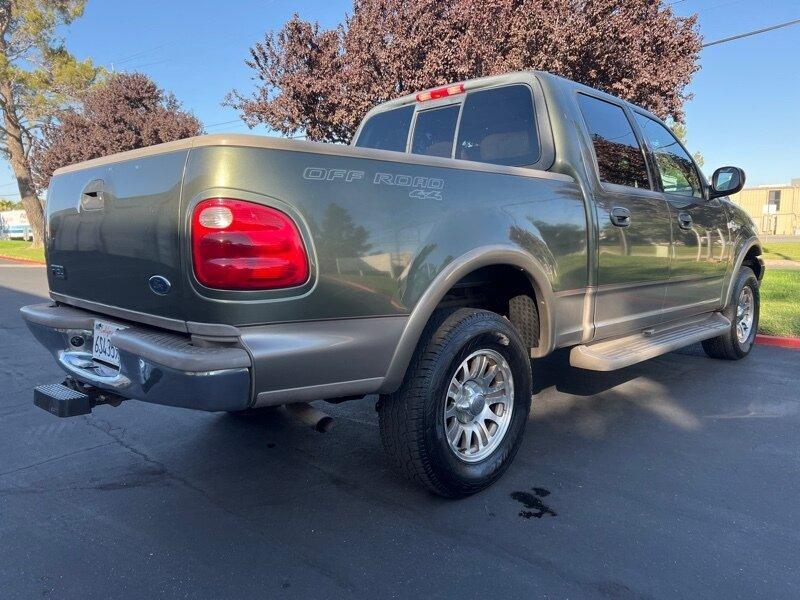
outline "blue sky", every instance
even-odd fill
[[[226,93],[233,88],[252,90],[251,73],[244,63],[250,46],[268,30],[279,28],[296,10],[304,18],[318,20],[325,28],[335,26],[351,8],[351,0],[228,0],[139,0],[136,4],[123,0],[89,0],[85,16],[63,32],[69,49],[80,57],[90,56],[108,69],[143,71],[173,93],[204,122],[209,132],[249,131],[237,118],[236,112],[220,105]],[[701,56],[701,67],[689,89],[695,96],[686,106],[689,148],[704,154],[706,171],[731,163],[747,170],[749,184],[780,183],[800,176],[800,25],[705,49]],[[709,41],[800,17],[800,4],[795,0],[670,0],[677,14],[699,13],[701,33]],[[0,165],[0,197],[18,198],[7,163]],[[265,128],[255,128],[256,133],[267,133]]]

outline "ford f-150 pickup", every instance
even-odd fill
[[[735,360],[750,353],[758,324],[761,246],[750,218],[726,197],[742,188],[745,174],[733,166],[716,170],[710,184],[671,129],[650,112],[612,96],[544,72],[523,72],[474,80],[409,95],[377,106],[365,117],[350,146],[241,135],[208,135],[97,159],[59,170],[52,180],[47,201],[46,256],[51,302],[21,309],[30,329],[68,375],[65,381],[35,388],[34,403],[62,417],[89,413],[95,406],[130,399],[208,411],[252,412],[282,405],[300,412],[312,400],[342,401],[376,394],[382,445],[400,470],[435,493],[454,498],[476,492],[498,479],[517,453],[530,410],[535,361],[559,348],[570,348],[570,364],[588,372],[618,369],[699,341],[712,358]]]

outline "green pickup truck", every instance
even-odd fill
[[[750,218],[726,198],[744,185],[744,172],[732,166],[716,170],[710,184],[671,130],[649,112],[612,96],[544,72],[523,72],[462,82],[389,101],[367,114],[350,147],[243,135],[204,136],[107,157],[60,169],[52,180],[47,203],[46,257],[52,302],[21,309],[29,328],[67,373],[65,382],[36,387],[34,403],[60,417],[89,413],[94,406],[130,399],[208,411],[251,412],[283,405],[314,420],[309,400],[338,402],[376,394],[382,444],[401,471],[435,493],[454,498],[474,493],[498,479],[517,453],[530,410],[535,359],[569,346],[572,366],[589,371],[616,370],[698,341],[713,358],[740,359],[751,351],[758,323],[761,246]]]

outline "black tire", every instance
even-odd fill
[[[522,342],[530,347],[536,345],[539,335],[539,316],[537,307],[534,299],[530,296],[525,294],[512,297],[509,301],[509,319],[519,331]]]
[[[510,322],[499,315],[485,310],[463,308],[436,312],[427,326],[411,361],[403,383],[397,392],[381,397],[379,404],[379,423],[382,442],[385,451],[402,473],[435,494],[447,497],[462,497],[478,492],[495,482],[508,468],[520,445],[531,406],[532,382],[529,351]],[[511,369],[514,390],[510,420],[504,435],[490,454],[478,462],[464,462],[451,449],[445,436],[444,411],[448,387],[456,370],[470,354],[479,349],[487,349],[501,354]]]
[[[730,302],[721,313],[731,321],[731,328],[723,335],[701,342],[707,355],[712,358],[728,360],[739,360],[747,356],[752,349],[758,328],[760,312],[760,303],[759,282],[752,270],[748,267],[741,267],[734,283]],[[737,334],[737,307],[740,296],[744,287],[750,287],[753,297],[753,324],[748,336],[743,342],[739,341]]]

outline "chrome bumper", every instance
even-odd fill
[[[114,319],[69,307],[50,304],[23,306],[21,315],[37,340],[49,350],[63,370],[81,382],[126,398],[166,405],[209,411],[232,411],[246,409],[251,403],[251,362],[249,354],[240,347],[216,345],[206,347],[194,346],[188,336],[150,329],[123,322],[129,328],[113,334],[112,343],[119,349],[120,369],[114,368],[92,360],[91,349],[95,317],[114,322]],[[72,343],[79,338],[84,342],[78,345]]]

